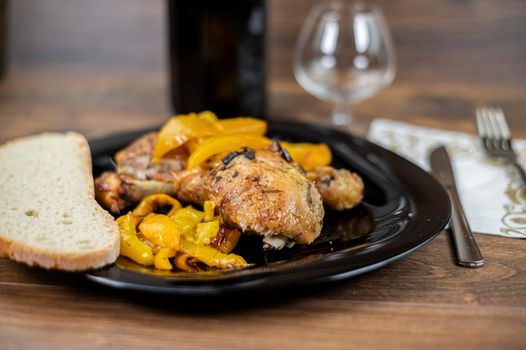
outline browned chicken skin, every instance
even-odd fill
[[[106,171],[101,174],[100,176],[95,179],[95,194],[96,200],[100,203],[107,209],[114,213],[118,213],[128,205],[128,203],[125,199],[126,195],[120,176],[116,172]]]
[[[177,190],[176,186],[173,182],[152,180],[139,180],[128,174],[124,173],[118,173],[111,171],[106,171],[95,179],[95,195],[98,202],[107,209],[116,214],[133,202],[137,202],[149,195],[158,193],[175,194]]]
[[[363,195],[364,186],[360,176],[345,169],[338,169],[328,166],[321,166],[307,173],[307,177],[316,183],[316,186],[322,197],[325,204],[334,209],[339,211],[352,208],[361,202]]]
[[[186,161],[188,154],[185,152],[171,152],[164,157],[160,162],[152,162],[153,151],[158,137],[158,132],[151,132],[144,135],[122,150],[115,155],[115,160],[119,173],[126,173],[139,180],[148,180],[152,179],[162,181],[170,178],[173,172],[178,172],[185,169]]]
[[[210,199],[216,203],[223,221],[229,224],[240,228],[244,231],[255,232],[264,236],[281,236],[301,244],[309,244],[320,235],[324,213],[321,196],[312,182],[307,179],[301,169],[294,164],[288,162],[275,152],[268,150],[247,150],[231,159],[227,164],[220,166],[212,171],[208,183]]]
[[[116,155],[117,173],[105,172],[96,179],[96,187],[97,197],[101,204],[116,214],[131,202],[137,201],[152,193],[169,193],[183,201],[201,204],[206,200],[214,201],[225,224],[264,236],[264,241],[267,246],[279,248],[292,242],[304,244],[310,243],[320,234],[324,213],[322,200],[331,207],[337,210],[350,209],[362,199],[363,185],[359,176],[346,170],[337,170],[331,167],[319,167],[307,174],[283,154],[280,147],[275,145],[268,150],[255,150],[244,149],[230,153],[219,163],[189,170],[184,170],[187,155],[175,153],[170,154],[157,163],[151,161],[157,133],[150,133],[140,138]]]

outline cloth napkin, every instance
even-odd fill
[[[526,238],[526,192],[522,189],[520,180],[514,168],[505,162],[487,157],[480,143],[478,136],[466,133],[446,131],[413,125],[386,119],[375,119],[369,128],[368,139],[402,156],[428,171],[430,170],[428,156],[433,149],[439,145],[445,145],[451,157],[459,192],[468,221],[473,231],[481,233],[518,238]],[[513,144],[522,166],[526,165],[526,140],[516,139]]]

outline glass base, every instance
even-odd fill
[[[350,124],[352,120],[352,114],[349,112],[338,112],[334,111],[332,115],[332,123],[337,126],[345,126]]]

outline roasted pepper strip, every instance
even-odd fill
[[[140,203],[133,211],[133,215],[142,218],[154,212],[160,208],[166,206],[171,206],[170,212],[166,215],[170,216],[175,214],[182,206],[179,201],[172,197],[168,195],[164,194],[154,194],[144,198]]]
[[[173,217],[183,217],[188,218],[188,219],[196,224],[202,221],[204,217],[204,213],[194,208],[190,205],[187,206],[177,211]]]
[[[197,224],[196,229],[196,243],[201,244],[210,244],[212,239],[216,236],[219,231],[219,220],[213,220],[211,221]]]
[[[218,133],[217,126],[216,124],[208,114],[199,119],[198,115],[192,113],[188,115],[179,115],[172,118],[163,126],[160,132],[154,149],[153,158],[154,162],[159,160],[168,152],[184,144],[190,140],[196,138],[213,136]]]
[[[241,256],[233,254],[225,254],[214,248],[206,245],[202,245],[191,242],[183,237],[182,236],[179,247],[181,251],[191,256],[196,258],[209,266],[214,267],[226,268],[233,267],[241,267],[248,266],[246,262]]]
[[[226,226],[223,223],[220,227],[219,231],[216,235],[211,241],[210,245],[224,253],[230,253],[236,246],[240,238],[241,234],[240,230],[236,228]]]
[[[212,201],[206,200],[203,205],[204,212],[204,216],[203,220],[205,221],[209,221],[213,219],[214,218],[215,208],[215,203]]]
[[[174,257],[175,255],[175,251],[169,248],[163,248],[155,255],[154,260],[154,265],[156,269],[165,270],[172,270],[172,266],[169,260],[169,258]]]
[[[118,218],[117,221],[120,231],[120,254],[127,257],[140,264],[145,265],[152,265],[154,262],[154,258],[150,247],[138,239],[136,232],[136,226],[140,219],[129,213]]]
[[[139,226],[140,232],[151,242],[163,247],[178,250],[181,235],[181,231],[175,222],[171,220],[168,216],[160,214],[151,214],[143,219]]]
[[[214,155],[221,153],[234,151],[243,147],[247,147],[255,149],[260,149],[272,144],[271,140],[265,137],[256,135],[236,134],[231,134],[227,135],[221,135],[212,137],[203,141],[190,156],[187,162],[187,169],[191,169],[198,166],[207,159]]]
[[[189,260],[193,259],[190,255],[183,253],[178,253],[174,259],[174,263],[176,267],[177,268],[184,271],[194,271],[198,270],[198,268],[193,266],[193,265],[188,263]]]
[[[224,134],[240,133],[241,134],[251,134],[263,136],[267,130],[267,123],[264,121],[259,119],[247,117],[239,117],[237,118],[230,118],[217,121],[217,125],[220,132]]]
[[[300,165],[303,169],[308,171],[320,166],[325,166],[330,164],[332,160],[332,154],[329,147],[323,143],[319,144],[301,143],[294,143],[280,142],[282,147],[286,149],[292,158],[292,160]]]
[[[204,213],[195,209],[191,205],[181,209],[176,212],[175,215],[169,216],[177,225],[183,235],[187,238],[191,240],[195,240],[195,237],[194,237],[196,225],[201,222],[204,216]]]
[[[198,118],[204,119],[212,123],[214,123],[218,121],[218,118],[215,113],[214,113],[210,111],[204,111],[197,114]]]

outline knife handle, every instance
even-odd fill
[[[480,267],[484,265],[484,258],[481,252],[467,221],[465,214],[463,210],[459,196],[457,192],[454,188],[450,188],[449,191],[452,204],[452,212],[451,227],[459,264],[465,267]]]

